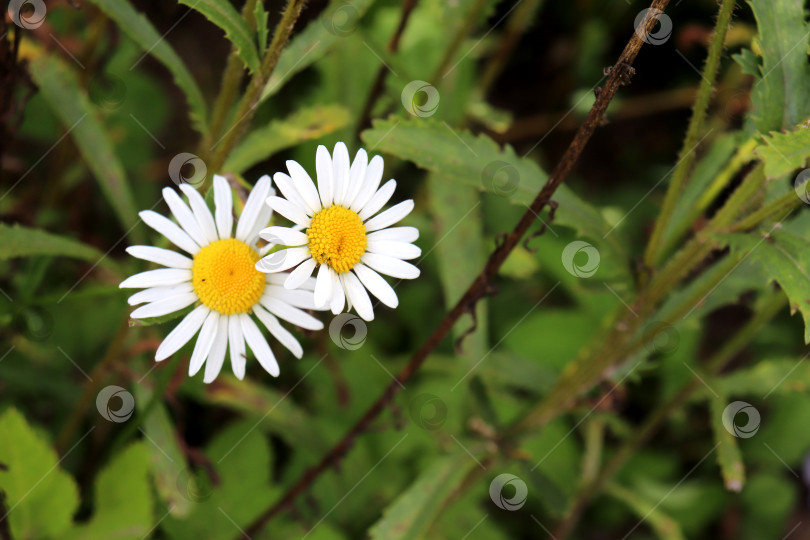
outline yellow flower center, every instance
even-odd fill
[[[315,260],[321,264],[326,264],[339,273],[349,272],[360,260],[361,256],[365,253],[367,241],[365,228],[358,214],[349,209],[338,205],[334,205],[319,212],[312,218],[310,227],[306,231],[309,241],[309,250]]]
[[[226,239],[216,241],[204,247],[195,255],[192,270],[192,282],[194,291],[205,306],[222,314],[229,315],[248,312],[258,301],[264,292],[266,281],[266,275],[255,269],[255,264],[260,258],[257,252],[245,243],[235,239]]]

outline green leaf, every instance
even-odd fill
[[[502,149],[491,139],[484,135],[473,136],[469,131],[459,132],[438,121],[418,119],[404,121],[399,119],[376,120],[372,128],[364,131],[361,136],[366,145],[409,161],[424,169],[441,174],[444,178],[507,197],[513,203],[528,207],[549,177],[533,160],[518,157],[512,147],[507,145]],[[604,280],[611,278],[629,283],[630,279],[629,269],[623,249],[600,212],[583,201],[566,186],[561,184],[552,199],[559,204],[552,226],[561,225],[572,228],[595,242],[602,260],[612,262],[603,266],[617,274],[609,277],[605,272],[596,275]]]
[[[264,8],[263,1],[257,1],[254,10],[254,16],[256,20],[258,48],[259,55],[262,55],[267,46],[268,34],[269,33],[268,26],[268,13]]]
[[[607,486],[606,492],[627,505],[632,510],[655,531],[656,535],[662,540],[684,540],[685,538],[680,526],[677,521],[662,511],[659,507],[660,501],[652,501],[646,498],[635,490],[628,489],[614,483]]]
[[[182,4],[186,5],[202,14],[210,21],[224,31],[227,39],[236,47],[237,53],[251,73],[257,73],[260,65],[259,57],[254,43],[253,36],[244,19],[228,0],[177,0]]]
[[[724,235],[723,238],[728,240],[733,251],[743,251],[754,260],[759,262],[766,268],[769,280],[776,280],[789,299],[791,314],[800,311],[804,319],[805,327],[805,343],[810,343],[810,242],[787,231],[774,231],[765,238],[758,238],[752,234],[738,234]]]
[[[407,490],[400,495],[385,510],[382,517],[369,531],[371,538],[377,540],[398,540],[423,538],[430,526],[441,513],[443,507],[459,488],[471,470],[478,465],[465,453],[460,452],[451,455],[438,458],[431,464]]]
[[[281,490],[271,482],[272,461],[267,441],[260,430],[255,428],[255,420],[235,422],[218,433],[216,437],[206,449],[205,454],[215,468],[218,475],[217,481],[212,481],[213,488],[186,494],[193,499],[192,510],[187,519],[181,521],[170,515],[163,521],[163,529],[174,540],[193,540],[204,538],[213,540],[233,538],[238,526],[244,528],[274,501]],[[190,474],[189,480],[200,478]],[[205,471],[200,471],[200,475],[206,475]]]
[[[125,33],[143,49],[160,61],[171,73],[178,87],[184,92],[190,108],[189,115],[196,130],[203,135],[207,132],[207,111],[202,92],[186,66],[167,41],[157,31],[148,19],[133,8],[130,2],[123,0],[88,0],[103,11],[106,15],[117,23],[121,30]]]
[[[344,37],[352,33],[362,17],[375,0],[332,0],[326,9],[302,31],[295,36],[284,49],[275,68],[262,93],[260,101],[264,100],[278,91],[294,75],[308,67],[321,58],[336,45]]]
[[[729,491],[740,492],[745,484],[745,469],[737,442],[737,438],[726,429],[723,422],[724,411],[729,402],[724,395],[718,395],[712,394],[710,398],[710,412],[712,429],[717,447],[717,458],[726,487]]]
[[[97,117],[95,108],[88,98],[86,92],[81,88],[75,75],[68,67],[54,56],[43,54],[31,62],[30,72],[46,102],[73,138],[82,156],[98,182],[110,205],[114,208],[123,229],[134,238],[141,236],[133,227],[139,220],[135,208],[133,197],[127,182],[123,168],[103,127]]]
[[[101,471],[95,484],[95,509],[89,522],[76,527],[63,537],[66,540],[140,540],[149,534],[154,525],[152,493],[149,481],[149,453],[145,442],[138,442],[131,445],[118,455]]]
[[[350,121],[349,111],[344,107],[337,105],[321,105],[302,109],[281,120],[273,120],[265,126],[257,128],[244,138],[231,154],[224,166],[223,170],[240,174],[279,151],[334,132],[347,126]]]
[[[776,179],[788,174],[794,170],[805,166],[810,155],[810,128],[804,124],[787,133],[773,132],[763,138],[766,143],[757,147],[756,152],[764,162],[766,176],[770,179]]]
[[[810,363],[799,357],[793,358],[762,360],[751,368],[739,369],[727,375],[713,379],[712,386],[717,391],[730,396],[740,397],[751,396],[760,398],[764,395],[777,394],[806,393],[810,387]]]
[[[53,256],[64,256],[83,260],[98,264],[119,273],[118,265],[111,259],[95,248],[68,237],[59,236],[42,230],[29,228],[19,225],[10,226],[0,223],[0,260],[19,257],[27,257],[40,255]]]
[[[808,26],[805,21],[804,0],[748,0],[756,18],[758,30],[757,44],[762,53],[761,78],[756,85],[752,97],[755,121],[760,132],[765,133],[770,131],[791,128],[810,115],[810,102],[805,98],[810,92],[810,68],[807,56]]]
[[[72,478],[58,466],[57,453],[28,424],[20,412],[12,408],[5,411],[0,418],[0,463],[4,464],[0,469],[0,490],[5,493],[5,505],[12,538],[18,540],[48,538],[58,538],[70,526],[72,517],[78,506],[78,490]]]

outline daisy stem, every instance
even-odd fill
[[[289,0],[280,21],[275,29],[272,40],[264,56],[258,73],[253,76],[242,99],[234,115],[235,121],[220,139],[213,144],[209,151],[215,151],[207,168],[212,172],[219,173],[227,158],[248,128],[258,106],[264,89],[274,71],[282,52],[288,41],[294,26],[307,0]]]
[[[726,36],[736,0],[723,0],[719,10],[715,31],[709,49],[692,115],[678,161],[667,190],[662,208],[655,223],[653,232],[646,248],[644,260],[647,267],[654,268],[659,262],[663,252],[663,235],[672,217],[677,202],[687,184],[695,157],[695,150],[700,141],[700,137],[718,70]]]
[[[238,48],[233,44],[223,75],[221,87],[213,107],[211,120],[208,132],[202,140],[198,152],[202,157],[203,161],[207,161],[214,142],[220,136],[232,106],[236,100],[238,91],[243,78],[244,68],[243,62],[238,55]],[[254,12],[257,0],[247,0],[241,13],[250,31],[254,31],[256,26],[256,20]]]

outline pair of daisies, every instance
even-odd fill
[[[188,254],[152,246],[131,246],[127,250],[130,255],[165,267],[136,274],[123,281],[119,287],[144,289],[129,297],[129,305],[141,305],[130,314],[135,320],[162,317],[195,306],[159,345],[155,359],[163,361],[199,334],[190,359],[189,374],[193,376],[205,365],[204,382],[209,383],[218,376],[228,352],[233,372],[240,380],[245,376],[246,347],[250,348],[262,367],[273,376],[279,375],[279,364],[252,314],[278,342],[300,359],[304,351],[298,341],[281,323],[280,319],[304,329],[321,330],[324,324],[305,310],[331,310],[334,315],[353,308],[362,319],[372,321],[374,314],[369,292],[384,304],[395,309],[399,301],[395,292],[380,274],[409,280],[419,276],[419,269],[407,261],[422,253],[413,243],[419,236],[415,227],[391,227],[413,210],[413,200],[406,200],[380,213],[393,194],[397,183],[392,179],[380,187],[384,162],[379,155],[370,160],[362,148],[351,163],[346,145],[338,142],[331,157],[324,145],[318,148],[316,158],[317,186],[299,163],[287,160],[288,174],[279,172],[273,176],[280,197],[265,174],[250,192],[234,229],[233,192],[225,178],[215,175],[213,185],[214,211],[212,215],[202,195],[186,183],[179,186],[188,204],[173,189],[165,188],[162,194],[177,223],[151,210],[139,213],[144,222]],[[274,211],[294,224],[290,227],[268,225]]]

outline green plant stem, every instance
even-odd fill
[[[580,489],[570,510],[555,532],[555,536],[561,540],[569,536],[588,503],[596,497],[643,444],[649,440],[672,413],[682,407],[702,384],[697,378],[693,378],[676,394],[651,412],[633,438],[623,444],[592,482],[587,484]],[[705,364],[704,371],[711,375],[716,375],[756,336],[759,330],[784,308],[787,302],[783,293],[776,291],[763,298],[753,318],[740,328]]]
[[[674,211],[676,204],[684,189],[695,158],[694,149],[698,145],[713,87],[717,74],[727,32],[736,0],[723,0],[720,7],[714,34],[703,71],[702,78],[685,139],[679,156],[679,160],[666,193],[662,209],[655,223],[653,232],[645,252],[644,262],[648,268],[656,267],[663,253],[663,236]]]
[[[242,81],[245,65],[238,55],[238,49],[234,44],[231,49],[223,75],[220,90],[213,107],[211,119],[207,133],[201,142],[198,152],[204,162],[209,159],[211,147],[216,139],[220,137],[224,126],[229,116],[233,104],[236,100],[240,85]],[[250,31],[254,31],[256,27],[256,21],[254,12],[257,0],[247,0],[241,13]]]
[[[793,191],[789,191],[775,200],[750,214],[736,223],[729,227],[728,232],[739,232],[749,230],[768,220],[776,218],[779,222],[804,202]]]
[[[257,108],[264,88],[274,71],[282,52],[288,41],[293,28],[307,0],[289,0],[281,18],[274,32],[273,38],[262,60],[259,72],[252,78],[235,114],[233,124],[220,139],[212,146],[211,151],[215,150],[208,166],[209,171],[219,172],[225,161],[248,128]]]
[[[485,0],[475,0],[475,2],[468,12],[466,17],[446,49],[443,57],[436,69],[431,79],[434,84],[438,84],[445,76],[449,74],[448,69],[463,41],[475,26],[488,2]]]

